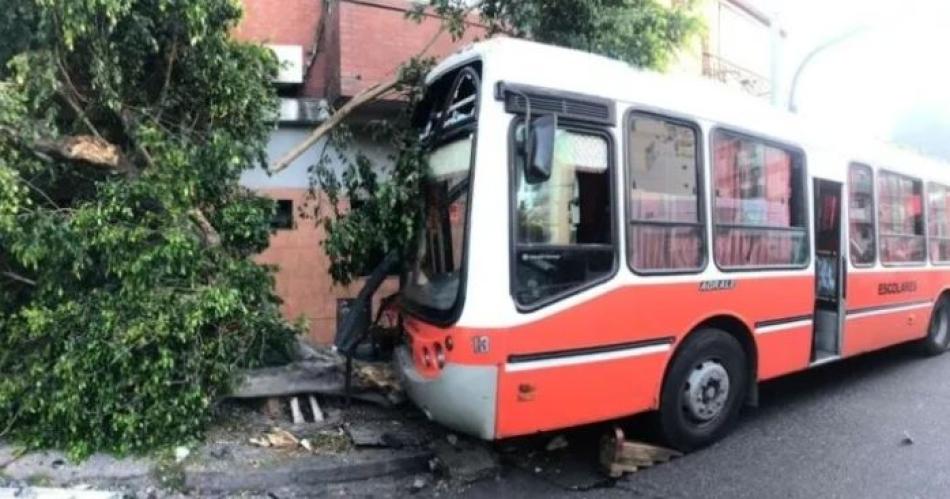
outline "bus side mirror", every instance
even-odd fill
[[[533,120],[530,125],[526,147],[525,178],[528,183],[537,183],[546,181],[550,178],[553,166],[554,146],[557,127],[557,115],[546,115]]]

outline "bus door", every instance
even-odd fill
[[[845,312],[846,282],[846,265],[842,227],[842,183],[816,178],[814,182],[815,203],[814,208],[815,246],[815,295],[814,330],[812,352],[812,362],[816,363],[840,357]]]

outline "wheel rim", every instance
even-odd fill
[[[933,338],[937,345],[945,346],[947,341],[948,331],[949,327],[947,315],[945,311],[945,307],[941,306],[935,310],[931,326]]]
[[[715,360],[706,360],[697,365],[690,374],[686,381],[684,388],[683,409],[686,416],[697,423],[706,423],[715,419],[722,413],[729,397],[730,381],[728,372],[722,364]]]

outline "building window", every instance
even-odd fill
[[[880,236],[881,258],[882,263],[896,263],[923,262],[925,258],[925,243],[922,204],[922,182],[917,179],[893,173],[881,171],[878,176],[878,215]]]
[[[703,267],[705,258],[704,231],[701,215],[698,141],[700,136],[695,127],[651,115],[635,114],[630,119],[628,156],[629,200],[628,204],[630,227],[628,239],[629,261],[633,270],[648,272],[668,272],[698,270]]]
[[[294,209],[292,200],[276,200],[276,209],[271,224],[272,228],[276,230],[288,230],[294,228]]]
[[[724,268],[772,267],[773,268],[807,266],[808,251],[805,209],[806,201],[803,157],[800,153],[758,139],[724,131],[718,130],[713,135],[713,152],[715,192],[714,207],[715,234],[714,251],[717,264]]]
[[[515,252],[513,294],[520,305],[533,305],[578,289],[612,274],[615,262],[612,235],[613,220],[608,141],[602,135],[562,129],[557,132],[551,177],[541,182],[532,182],[524,177],[523,157],[515,161]],[[518,136],[524,131],[519,127]]]
[[[928,217],[930,253],[933,262],[946,263],[950,262],[950,190],[947,186],[931,183],[928,187],[928,200],[929,210]]]
[[[876,257],[876,241],[874,215],[873,171],[869,166],[858,164],[852,164],[849,168],[849,216],[850,256],[853,266],[865,266],[872,265]]]

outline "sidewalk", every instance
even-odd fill
[[[71,487],[79,485],[104,490],[120,491],[138,497],[173,496],[177,493],[199,496],[247,492],[265,492],[282,487],[324,485],[388,476],[408,476],[430,472],[430,461],[434,456],[431,446],[434,441],[446,438],[446,431],[424,419],[423,415],[407,404],[390,409],[355,403],[349,410],[342,409],[342,402],[328,400],[324,403],[327,419],[324,423],[311,423],[293,426],[286,420],[272,418],[253,404],[229,404],[221,412],[218,423],[208,434],[205,443],[191,447],[184,446],[151,456],[120,458],[97,453],[81,463],[70,463],[63,453],[52,451],[33,452],[17,457],[17,448],[0,442],[0,487]],[[299,440],[306,439],[311,450],[292,444],[266,448],[250,443],[251,439],[262,439],[276,428],[284,429]]]

